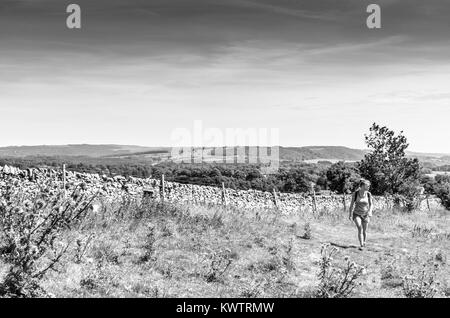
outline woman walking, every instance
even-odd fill
[[[350,207],[349,215],[349,219],[353,221],[358,229],[358,237],[360,244],[360,251],[365,247],[366,242],[368,225],[372,216],[373,208],[372,196],[369,191],[370,187],[370,182],[367,180],[361,180],[359,183],[359,189],[352,195],[352,199]]]

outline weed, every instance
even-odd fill
[[[21,187],[8,187],[5,193],[0,193],[4,199],[0,203],[0,230],[1,238],[0,253],[3,260],[9,267],[9,272],[0,283],[0,296],[18,297],[43,296],[39,283],[48,271],[54,269],[68,249],[71,243],[63,243],[60,239],[63,231],[73,229],[86,214],[89,204],[82,197],[78,197],[78,201],[64,198],[59,191],[57,184],[47,183],[47,190],[36,194],[24,193]],[[24,197],[29,198],[24,201]]]
[[[439,284],[436,280],[437,273],[439,268],[439,264],[435,263],[434,264],[426,263],[422,265],[422,269],[416,270],[417,269],[412,269],[409,274],[403,277],[403,294],[408,298],[433,298],[438,292]]]
[[[317,297],[324,298],[345,298],[350,296],[357,285],[356,282],[358,278],[362,275],[364,268],[346,258],[346,266],[342,269],[333,264],[334,257],[338,249],[327,244],[324,244],[321,251],[320,270],[318,277],[320,281],[317,292]]]
[[[218,282],[222,281],[224,276],[226,272],[229,268],[234,260],[237,259],[237,254],[229,250],[225,250],[217,253],[213,253],[210,257],[211,260],[208,273],[205,275],[206,281],[210,283],[213,282]]]
[[[302,238],[308,240],[310,240],[312,237],[312,230],[310,222],[307,222],[304,227],[304,234]]]
[[[140,258],[140,262],[144,263],[149,261],[151,260],[156,262],[156,258],[154,258],[156,238],[155,228],[154,226],[150,224],[147,228],[147,233],[145,237],[145,240],[143,245],[144,253]]]
[[[415,225],[412,231],[412,237],[415,238],[420,237],[424,238],[428,238],[432,236],[433,230],[434,229],[421,225]]]

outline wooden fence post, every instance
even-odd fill
[[[165,175],[163,174],[161,175],[160,188],[160,195],[162,203],[164,203],[165,197]]]
[[[429,196],[427,193],[426,198],[427,206],[429,211],[431,211],[429,200]]]
[[[276,190],[274,187],[273,190],[274,203],[277,210],[279,209],[279,205],[278,198],[276,191]]]
[[[35,181],[34,177],[34,173],[33,168],[29,168],[31,169],[28,169],[29,173],[29,180],[33,182]]]
[[[65,198],[66,196],[66,164],[63,164],[63,194]]]
[[[384,195],[386,204],[387,210],[392,210],[391,205],[388,198],[387,194]]]
[[[314,187],[314,185],[315,184],[311,183],[312,196],[313,204],[313,213],[315,214],[317,213],[317,209],[316,194]]]
[[[222,183],[222,205],[225,206],[227,205],[226,195],[226,191],[225,186],[223,181]]]
[[[345,192],[343,195],[343,199],[344,213],[347,212],[346,197]]]

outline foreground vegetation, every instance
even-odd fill
[[[153,201],[141,203],[128,201],[105,204],[99,212],[87,208],[87,197],[76,200],[49,200],[52,205],[45,205],[37,198],[22,204],[13,199],[18,193],[2,204],[1,234],[0,293],[3,297],[441,297],[450,295],[448,259],[449,255],[450,225],[447,211],[419,212],[408,214],[392,211],[378,211],[374,214],[367,250],[359,251],[356,246],[356,232],[343,211],[320,211],[315,215],[280,215],[274,211],[246,211],[220,207],[164,205]],[[5,217],[11,205],[21,216],[14,220],[23,224],[12,227]]]

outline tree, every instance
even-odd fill
[[[329,189],[329,183],[327,178],[327,174],[326,171],[320,173],[318,179],[317,177],[316,186],[318,189],[318,191],[327,190]]]
[[[429,195],[431,195],[435,194],[435,190],[436,182],[435,178],[432,177],[428,175],[422,175],[421,180],[421,184],[424,188],[425,193]]]
[[[306,172],[300,169],[292,169],[288,170],[281,170],[278,176],[278,179],[283,185],[281,189],[279,188],[280,191],[287,192],[298,192],[302,193],[310,191],[311,183],[314,183],[312,176],[307,174]]]
[[[450,175],[441,174],[437,174],[435,178],[435,182],[439,185],[444,185],[442,184],[450,183]]]
[[[371,150],[359,164],[359,169],[362,176],[372,182],[372,192],[377,195],[390,194],[398,194],[408,185],[415,185],[419,181],[421,173],[421,168],[418,159],[410,159],[406,157],[406,150],[409,145],[402,131],[397,135],[390,129],[374,123],[370,129],[370,133],[365,136],[367,147]]]
[[[330,190],[334,191],[340,194],[345,194],[351,192],[361,177],[358,172],[357,168],[344,163],[345,162],[339,162],[334,164],[328,169],[326,174]]]
[[[439,183],[436,185],[435,192],[437,196],[441,201],[442,205],[448,210],[450,210],[450,183],[448,182],[444,182],[446,183]]]

